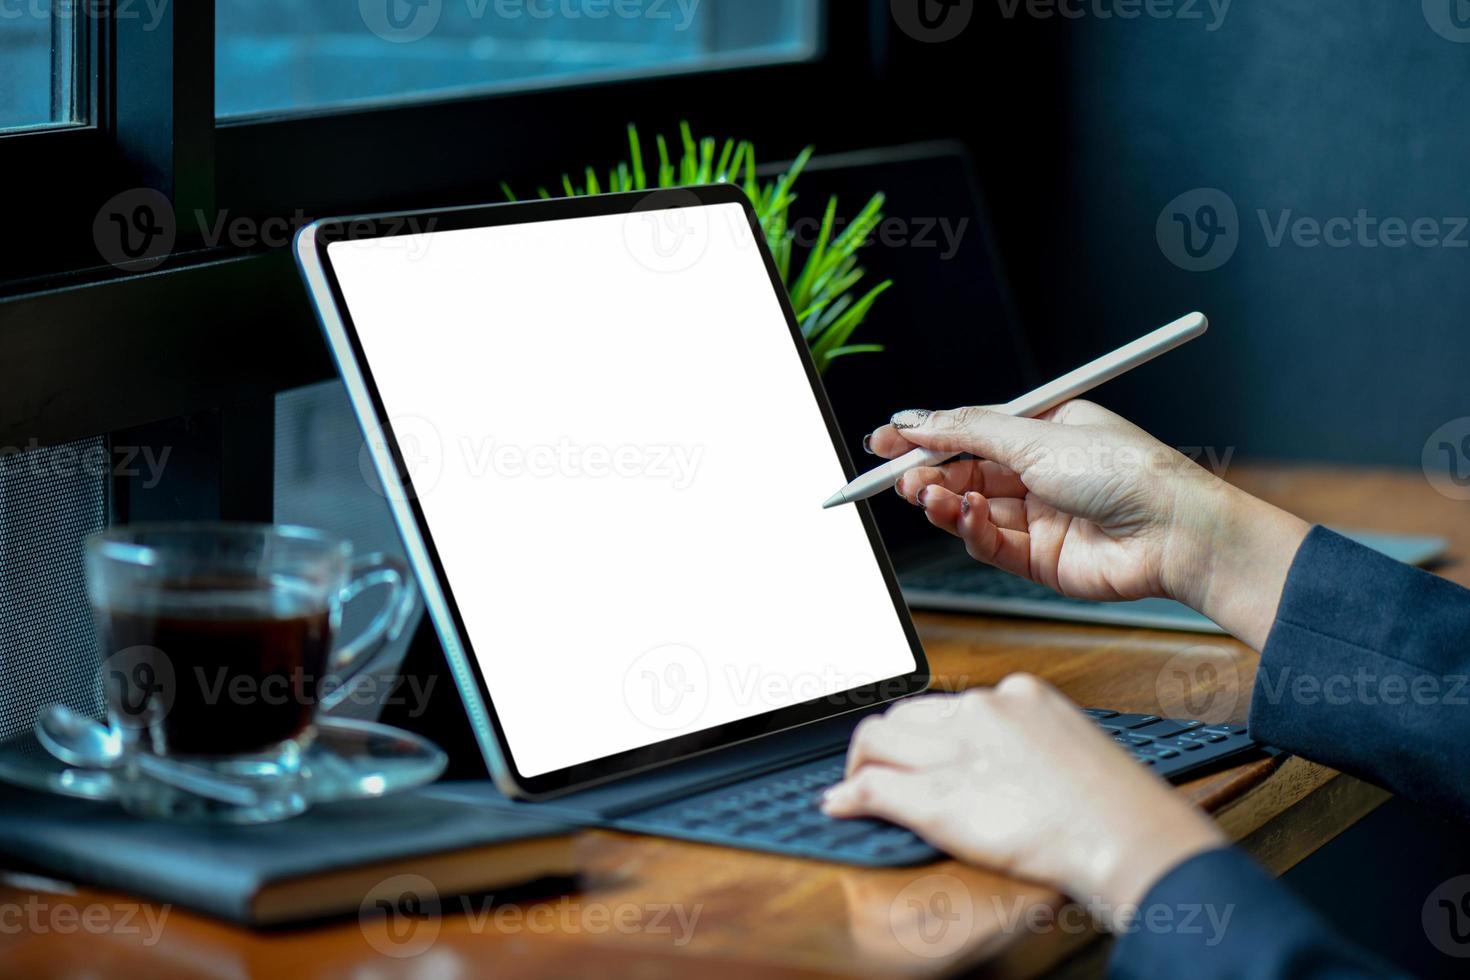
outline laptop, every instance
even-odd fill
[[[899,409],[1003,403],[1045,381],[1038,371],[1029,338],[1016,314],[994,244],[982,196],[968,153],[961,144],[940,142],[816,158],[798,181],[793,227],[810,227],[833,194],[840,200],[839,213],[854,213],[876,190],[885,193],[886,232],[876,235],[862,255],[871,281],[894,280],[852,342],[883,344],[882,354],[851,356],[832,365],[824,380],[847,446],[863,469],[878,461],[861,456],[861,439]],[[871,502],[880,533],[894,560],[905,599],[914,608],[1222,634],[1218,625],[1186,606],[1163,598],[1108,604],[1064,597],[1045,587],[973,561],[956,540],[935,530],[918,510],[888,493]],[[1339,528],[1340,532],[1407,564],[1426,564],[1442,554],[1447,542],[1437,537],[1395,535]]]
[[[824,511],[820,502],[855,474],[753,210],[742,191],[718,186],[323,221],[304,228],[295,244],[298,264],[366,438],[365,455],[381,482],[491,780],[443,788],[443,795],[594,825],[875,866],[914,864],[941,856],[917,835],[879,820],[830,820],[818,808],[822,791],[840,779],[851,731],[861,719],[929,686],[929,667],[868,504]],[[1143,765],[1168,778],[1255,747],[1239,729],[1092,709],[1092,718]]]

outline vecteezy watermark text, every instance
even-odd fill
[[[693,647],[679,643],[669,643],[644,651],[630,661],[623,678],[624,701],[632,718],[653,731],[685,730],[700,720],[709,704],[712,687],[723,692],[727,703],[770,710],[820,699],[840,708],[861,708],[885,702],[910,691],[910,680],[857,671],[836,662],[799,671],[773,670],[759,666],[724,664],[717,670]],[[952,685],[968,686],[968,677],[949,678]]]
[[[288,247],[297,233],[313,220],[300,209],[291,214],[262,217],[232,215],[227,209],[212,213],[196,208],[182,221],[167,196],[151,188],[132,188],[116,195],[101,206],[93,222],[93,241],[103,261],[127,272],[144,272],[157,268],[173,254],[182,236],[204,248],[277,249]],[[409,215],[373,221],[360,220],[345,223],[341,229],[341,239],[403,249],[410,260],[420,259],[428,249],[428,234],[435,230],[439,219]]]
[[[1202,24],[1206,32],[1215,33],[1223,26],[1234,0],[995,0],[997,12],[1005,20],[1029,19],[1042,21],[1055,20],[1078,21],[1083,19],[1102,21],[1167,20],[1190,24]],[[911,38],[926,43],[940,43],[952,40],[963,34],[973,20],[977,4],[975,0],[890,0],[891,14],[899,29]]]
[[[992,894],[989,921],[997,925],[1000,931],[1011,936],[1017,933],[1082,935],[1094,931],[1097,923],[1110,923],[1121,932],[1202,936],[1206,947],[1216,947],[1225,937],[1235,910],[1234,904],[1174,903],[1119,904],[1095,895],[1057,907],[1022,896],[1009,900]],[[979,919],[977,903],[966,882],[951,874],[929,874],[913,880],[893,897],[889,907],[889,925],[896,942],[909,953],[927,959],[953,957],[972,941]]]
[[[155,905],[147,903],[94,903],[80,904],[64,899],[51,900],[39,895],[28,895],[24,900],[0,902],[0,935],[74,935],[78,934],[99,935],[139,936],[142,947],[152,947],[158,943],[172,909],[171,905]]]
[[[319,673],[299,667],[256,673],[221,667],[193,666],[191,670],[177,671],[171,658],[162,650],[148,645],[123,648],[104,659],[99,668],[99,677],[115,721],[128,728],[144,728],[161,722],[181,700],[194,705],[283,707],[291,704],[312,709],[328,698],[360,706],[403,708],[411,719],[419,717],[429,708],[438,677],[403,674],[387,677],[368,674],[347,677],[331,672]]]
[[[1275,671],[1263,665],[1257,679],[1259,693],[1273,706],[1285,702],[1305,706],[1383,705],[1388,706],[1470,706],[1470,676],[1423,673],[1382,673],[1362,666],[1350,673],[1344,672],[1324,675],[1304,673],[1285,667]]]
[[[1353,214],[1325,215],[1299,214],[1294,208],[1256,209],[1255,216],[1266,248],[1331,249],[1470,249],[1470,216],[1402,216],[1378,214],[1367,208],[1358,208]],[[1198,188],[1179,195],[1164,207],[1156,220],[1156,238],[1161,251],[1170,262],[1185,271],[1206,272],[1220,268],[1233,258],[1249,226],[1242,221],[1234,199],[1218,188]]]
[[[0,0],[0,23],[25,19],[71,21],[82,19],[97,21],[113,20],[118,22],[141,21],[144,32],[152,32],[161,25],[171,0]]]
[[[703,912],[703,905],[672,902],[636,903],[607,903],[564,897],[551,901],[497,904],[494,895],[460,896],[444,901],[433,883],[419,874],[404,874],[385,879],[367,893],[359,908],[359,926],[367,942],[381,954],[402,960],[427,953],[437,939],[441,922],[450,915],[460,916],[469,933],[596,935],[648,935],[666,937],[670,945],[679,949],[691,943]]]
[[[461,24],[465,18],[475,23],[491,17],[503,21],[534,20],[601,21],[606,19],[639,20],[666,23],[672,31],[683,33],[691,28],[702,0],[453,0],[463,8],[452,20]],[[363,24],[378,38],[397,44],[415,43],[435,32],[445,15],[447,0],[359,0],[359,11]]]
[[[32,478],[60,479],[80,475],[91,477],[109,476],[141,479],[141,489],[153,490],[161,481],[173,447],[102,446],[97,444],[81,452],[71,446],[43,447],[33,438],[25,446],[0,446],[0,478],[7,473],[23,473]]]
[[[1079,477],[1100,472],[1145,472],[1159,474],[1176,474],[1186,477],[1223,476],[1231,464],[1237,447],[1195,446],[1117,446],[1102,440],[1093,440],[1084,445],[1075,445],[1054,449],[1044,446],[1027,465],[1027,473],[1039,476],[1066,476]]]
[[[1022,16],[1040,20],[1057,19],[1073,20],[1092,19],[1101,21],[1150,19],[1202,23],[1206,32],[1217,32],[1223,25],[1234,0],[996,0],[1002,16],[1009,20]]]
[[[921,217],[907,218],[891,216],[875,223],[865,236],[864,247],[875,243],[887,248],[937,249],[940,261],[950,261],[958,254],[964,237],[971,223],[970,217]],[[820,242],[823,220],[813,217],[805,217],[793,221],[788,232],[794,244],[802,248],[811,248]],[[839,233],[851,223],[846,219],[838,218],[833,221],[833,234]]]
[[[676,490],[685,490],[692,486],[703,457],[704,447],[677,445],[584,445],[565,439],[549,444],[524,445],[487,439],[475,441],[462,438],[461,445],[470,475],[480,477],[488,474],[511,479],[647,479],[667,482]]]
[[[583,443],[567,438],[545,443],[504,442],[492,436],[463,436],[447,439],[431,421],[419,416],[401,416],[369,430],[359,451],[359,471],[372,490],[392,499],[425,498],[435,490],[448,467],[474,480],[487,478],[545,480],[643,480],[661,482],[682,493],[693,486],[705,457],[702,444],[665,443]],[[386,487],[378,475],[376,459],[391,457],[388,440],[390,429],[398,447],[399,472],[411,480],[411,488],[399,478]]]

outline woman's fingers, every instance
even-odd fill
[[[849,778],[864,765],[877,764],[905,770],[915,770],[950,764],[957,760],[958,747],[954,738],[943,738],[919,728],[910,727],[890,716],[866,718],[856,729],[850,744],[846,765],[846,774]]]
[[[989,497],[1024,497],[1028,489],[1015,472],[991,460],[956,460],[941,466],[918,467],[905,473],[896,486],[897,492],[912,502],[924,487],[936,484],[956,493],[975,491]]]
[[[915,449],[916,445],[903,438],[898,429],[890,424],[879,428],[864,439],[864,449],[870,454],[889,459],[897,458]]]
[[[935,484],[924,487],[916,495],[916,502],[925,512],[929,519],[935,526],[952,531],[960,517],[963,505],[961,496],[939,485]]]
[[[949,721],[955,717],[962,695],[954,693],[933,693],[901,700],[885,712],[883,717],[906,727],[934,726]]]
[[[961,504],[961,513],[954,530],[964,542],[968,553],[975,559],[1023,577],[1031,578],[1031,539],[1027,531],[1024,514],[1017,514],[1009,504],[1003,508],[999,523],[992,512],[995,502],[989,501],[978,493],[965,494]]]
[[[869,765],[851,777],[830,788],[824,796],[822,807],[826,815],[842,818],[864,816],[878,817],[918,831],[931,822],[935,803],[927,791],[930,781],[926,773],[907,772],[882,766]]]
[[[1024,501],[1013,498],[991,500],[976,492],[957,494],[938,484],[929,484],[914,494],[913,502],[922,508],[931,524],[960,538],[971,557],[1022,577],[1031,578],[1031,552],[1032,542]]]
[[[898,413],[893,424],[886,428],[894,429],[894,436],[912,445],[953,453],[968,453],[998,462],[1018,472],[1023,472],[1042,442],[1058,439],[1061,435],[1053,430],[1063,428],[1054,423],[1014,417],[980,407],[967,407],[946,411],[910,410]]]
[[[896,414],[888,428],[895,429],[894,436],[910,444],[949,453],[967,453],[1000,463],[1021,475],[1038,461],[1077,451],[1085,452],[1096,439],[1088,428],[1122,421],[1117,416],[1089,402],[1072,400],[1036,418],[1018,418],[984,407],[964,407],[945,411],[907,410]]]
[[[1000,498],[988,497],[989,517],[992,523],[1003,529],[1024,532],[1028,531],[1028,521],[1025,501],[1014,497],[1004,497]]]
[[[864,448],[868,453],[890,459],[896,458],[919,447],[920,443],[906,436],[905,432],[912,429],[923,429],[935,423],[947,428],[960,422],[960,413],[968,413],[967,421],[996,429],[999,435],[1004,429],[1003,419],[1010,418],[985,407],[978,407],[936,413],[925,410],[908,410],[896,413],[892,422],[879,428],[864,439]],[[1116,424],[1125,422],[1119,416],[1091,402],[1073,399],[1039,416],[1037,420],[1064,425]],[[1002,458],[973,448],[960,450],[995,459]],[[1018,432],[1036,428],[1026,426],[1023,418],[1020,426],[1011,427]],[[991,489],[989,495],[1001,495],[998,490]],[[923,445],[928,446],[931,440],[924,440]]]

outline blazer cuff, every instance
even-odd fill
[[[1470,731],[1470,661],[1464,641],[1470,634],[1470,592],[1439,577],[1391,559],[1319,526],[1310,531],[1294,560],[1281,597],[1277,617],[1262,653],[1252,696],[1249,727],[1258,740],[1387,786],[1405,795],[1462,815],[1470,815],[1470,790],[1442,777],[1459,766],[1450,756],[1463,742],[1452,734]]]
[[[1373,977],[1393,975],[1391,971],[1347,943],[1283,885],[1267,876],[1255,863],[1235,848],[1228,847],[1197,854],[1170,871],[1150,889],[1127,931],[1118,940],[1109,961],[1108,976],[1128,980],[1165,977],[1220,978],[1230,977],[1291,978],[1304,976]]]

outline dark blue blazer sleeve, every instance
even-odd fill
[[[1311,531],[1295,558],[1261,659],[1248,722],[1256,738],[1369,780],[1463,818],[1470,817],[1470,782],[1456,769],[1454,752],[1470,738],[1470,592],[1435,576],[1394,561],[1318,526]],[[1394,976],[1390,969],[1353,947],[1279,883],[1270,880],[1241,853],[1224,848],[1195,857],[1167,874],[1147,895],[1133,930],[1119,940],[1111,964],[1112,975],[1129,978],[1172,976],[1278,978],[1346,978]],[[1146,917],[1152,909],[1158,923],[1176,922],[1183,906],[1199,906],[1205,929],[1150,928]]]
[[[1348,980],[1402,976],[1346,941],[1283,885],[1269,878],[1248,857],[1231,847],[1197,855],[1166,874],[1147,894],[1128,931],[1118,940],[1109,964],[1109,976],[1126,980],[1154,980],[1178,977],[1242,980]]]
[[[1261,660],[1252,697],[1249,726],[1256,739],[1373,782],[1462,819],[1470,819],[1470,780],[1464,775],[1463,750],[1470,737],[1470,591],[1424,571],[1399,563],[1318,526],[1311,531],[1294,559]]]

